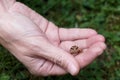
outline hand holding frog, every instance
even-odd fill
[[[25,65],[32,74],[39,75],[47,76],[50,75],[60,75],[68,73],[75,75],[79,72],[79,70],[89,64],[98,56],[102,53],[105,48],[104,37],[96,33],[96,31],[91,29],[76,29],[72,28],[72,29],[59,28],[51,22],[50,22],[29,8],[22,4],[18,2],[15,2],[15,0],[1,0],[0,2],[3,6],[0,5],[0,9],[1,13],[0,14],[0,43],[6,48],[21,62]],[[78,46],[83,50],[82,54],[78,54],[77,56],[70,55],[69,51],[72,45],[76,45]]]

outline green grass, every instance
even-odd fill
[[[55,23],[56,25],[68,28],[74,27],[85,28],[92,28],[98,31],[98,33],[99,33],[105,36],[106,40],[107,48],[104,53],[103,55],[102,55],[98,58],[91,64],[83,69],[82,69],[78,75],[74,77],[68,74],[69,75],[59,76],[37,77],[36,77],[30,74],[22,64],[18,61],[5,49],[1,46],[0,49],[0,80],[120,80],[120,0],[17,0],[25,4],[34,10],[42,15],[49,20]]]

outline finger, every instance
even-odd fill
[[[49,62],[51,61],[46,61],[42,67],[39,69],[43,70],[39,72],[41,73],[42,71],[43,76],[54,75],[62,75],[68,73],[65,71],[66,70],[56,64]]]
[[[95,43],[98,42],[104,42],[105,40],[103,36],[101,35],[96,35],[92,37],[91,38],[79,40],[73,41],[63,41],[60,45],[61,48],[68,52],[69,52],[70,48],[75,45],[79,47],[80,49],[84,49],[89,47]]]
[[[59,66],[55,64],[54,64],[52,68],[48,73],[48,75],[63,75],[68,73],[68,72]]]
[[[47,61],[43,63],[42,66],[40,66],[38,70],[36,75],[46,76],[50,75],[48,76],[53,75],[62,75],[67,73],[64,69],[56,64],[54,64],[54,63],[50,61]]]
[[[29,45],[26,46],[28,47],[33,51],[35,52],[33,53],[37,53],[34,55],[42,57],[55,63],[56,64],[57,64],[66,70],[67,70],[67,72],[71,73],[73,75],[77,74],[79,71],[79,65],[75,58],[71,55],[65,51],[61,49],[50,44],[46,39],[39,37],[33,40],[33,38],[30,39],[30,38],[26,40],[24,39],[25,42],[23,43],[28,43],[27,40],[28,42],[29,40]]]
[[[92,47],[99,47],[103,49],[104,51],[106,48],[106,44],[103,42],[97,42],[97,43],[91,46]]]
[[[76,40],[75,43],[78,44],[81,49],[84,49],[89,47],[94,44],[98,42],[104,42],[105,40],[105,38],[103,36],[98,34],[98,35],[93,36],[87,39],[81,40]]]
[[[10,8],[9,12],[16,12],[20,13],[29,18],[38,26],[39,26],[42,31],[45,32],[49,22],[47,21],[49,20],[47,20],[36,12],[31,9],[25,5],[19,2],[17,2]]]
[[[25,59],[27,59],[27,61],[26,60],[24,64],[30,72],[32,74],[38,76],[44,76],[57,75],[62,75],[68,73],[68,72],[58,65],[53,63],[53,62],[50,61],[38,56],[30,57],[27,56]],[[31,62],[28,63],[29,60]]]
[[[81,68],[85,67],[86,66],[92,62],[95,58],[102,54],[103,50],[107,47],[106,46],[103,42],[99,42],[95,44],[88,49],[84,52],[76,56],[76,58],[79,63]]]
[[[91,29],[80,29],[76,28],[68,29],[60,28],[59,30],[59,34],[60,40],[72,40],[81,39],[85,39],[97,34],[97,32],[95,30]]]
[[[73,56],[63,50],[56,47],[48,46],[52,48],[50,49],[46,52],[44,54],[46,59],[47,59],[54,62],[55,63],[59,65],[65,69],[70,73],[73,75],[76,75],[79,71],[79,66],[77,62]],[[47,53],[48,51],[49,53],[50,54]],[[48,54],[45,54],[46,53]]]

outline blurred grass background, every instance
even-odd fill
[[[34,10],[42,15],[49,20],[53,22],[57,25],[61,27],[70,28],[78,27],[79,28],[92,28],[98,31],[98,33],[99,33],[105,36],[106,40],[107,48],[104,53],[104,54],[97,58],[93,63],[81,70],[79,74],[78,75],[74,77],[68,74],[63,76],[56,76],[40,77],[36,77],[30,74],[22,64],[18,61],[5,49],[1,46],[0,47],[0,80],[120,80],[120,0],[16,0],[25,4]]]

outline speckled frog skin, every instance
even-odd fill
[[[73,54],[78,54],[82,51],[79,47],[75,45],[76,46],[72,46],[70,49],[70,53]]]

